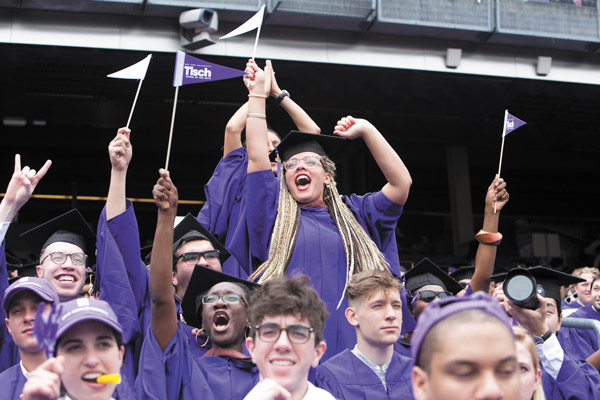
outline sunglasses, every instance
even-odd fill
[[[443,298],[452,296],[452,293],[447,291],[442,291],[438,292],[430,290],[422,290],[424,291],[419,291],[416,295],[413,300],[413,302],[419,299],[424,302],[426,303],[430,303],[436,299],[437,298]]]

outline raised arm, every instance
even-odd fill
[[[320,128],[304,110],[288,95],[283,98],[280,103],[281,107],[285,110],[293,121],[299,131],[318,134],[322,131]],[[270,95],[276,99],[279,97],[282,92],[275,77],[275,72],[271,63],[271,84]]]
[[[10,223],[14,217],[22,207],[30,198],[38,183],[45,175],[52,163],[49,159],[37,173],[36,170],[26,166],[21,169],[21,162],[20,155],[16,153],[15,158],[14,172],[6,190],[5,196],[0,204],[0,223],[6,222]]]
[[[246,72],[250,73],[244,76],[244,80],[247,85],[249,93],[248,104],[248,113],[246,123],[246,142],[249,160],[248,165],[248,172],[267,170],[271,169],[269,157],[267,128],[266,117],[266,98],[270,91],[270,61],[267,61],[264,71],[259,68],[253,60],[249,60],[246,67]]]
[[[106,205],[106,215],[107,221],[116,216],[122,213],[126,210],[126,182],[127,170],[132,157],[132,146],[130,140],[131,131],[127,128],[120,128],[117,133],[116,137],[111,141],[108,147],[110,161],[112,166],[111,171],[111,176]]]
[[[334,129],[334,134],[351,139],[362,137],[388,183],[382,189],[383,194],[394,203],[402,205],[406,202],[412,182],[412,179],[408,170],[399,156],[375,126],[365,119],[356,119],[350,116],[339,119]]]
[[[235,112],[229,120],[226,126],[224,138],[224,143],[223,158],[232,151],[238,148],[242,147],[241,134],[246,124],[246,119],[248,111],[248,103],[246,102]]]
[[[152,330],[160,347],[164,351],[169,342],[176,332],[177,328],[177,319],[172,284],[173,259],[172,254],[173,232],[174,222],[177,211],[178,199],[178,192],[170,178],[168,170],[159,169],[160,177],[152,191],[155,202],[158,208],[157,225],[153,244],[150,267],[151,320]]]
[[[505,206],[509,199],[509,195],[506,189],[506,183],[503,179],[496,176],[488,188],[486,193],[483,225],[482,230],[486,232],[497,233],[498,229],[500,210]],[[477,250],[475,261],[475,271],[470,283],[471,288],[473,292],[480,291],[488,292],[489,288],[489,278],[493,273],[497,248],[497,245],[484,244],[480,243]],[[494,203],[496,203],[496,213],[494,213]]]

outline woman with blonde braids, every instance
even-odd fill
[[[253,271],[249,279],[263,282],[274,277],[304,273],[310,277],[312,285],[326,305],[330,314],[324,333],[328,348],[325,359],[355,344],[355,332],[343,316],[347,301],[342,301],[347,283],[353,274],[365,270],[388,269],[399,276],[399,265],[394,230],[406,199],[412,182],[409,172],[398,155],[373,125],[367,121],[349,116],[339,120],[334,130],[334,135],[348,139],[362,137],[388,182],[381,191],[360,196],[339,196],[335,182],[335,165],[327,156],[327,151],[335,148],[342,139],[329,135],[318,135],[296,132],[291,132],[277,148],[283,164],[283,170],[279,179],[273,176],[268,154],[267,127],[265,119],[265,99],[269,92],[270,64],[269,60],[263,72],[251,59],[247,64],[245,80],[249,89],[248,115],[246,126],[249,161],[248,165],[246,219],[252,257],[262,264]]]

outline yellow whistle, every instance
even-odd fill
[[[105,374],[107,375],[102,375],[97,378],[96,382],[100,384],[119,384],[121,380],[120,375],[118,374]]]

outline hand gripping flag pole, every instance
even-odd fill
[[[126,126],[128,129],[130,124],[132,117],[141,87],[147,71],[150,61],[152,57],[152,54],[150,54],[142,60],[137,63],[126,68],[106,76],[110,78],[129,79],[138,79],[139,83],[131,110],[129,116]]]
[[[497,176],[500,177],[503,154],[504,144],[506,135],[507,135],[513,131],[526,124],[526,122],[521,120],[510,114],[509,114],[507,108],[505,111],[501,148],[499,164]],[[494,213],[496,213],[496,200],[494,203]]]
[[[178,50],[176,57],[175,69],[174,73],[173,84],[175,91],[169,137],[165,168],[168,171],[175,118],[179,87],[184,85],[222,80],[234,78],[242,76],[247,72],[207,62],[188,55]]]
[[[225,35],[219,38],[219,40],[226,39],[240,35],[255,29],[257,29],[253,51],[252,55],[252,59],[254,61],[258,42],[264,17],[265,4],[263,5],[256,14],[244,23],[237,28]],[[248,81],[247,86],[251,83]]]

